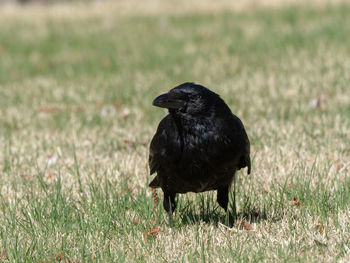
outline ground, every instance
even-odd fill
[[[144,6],[135,1],[101,2],[81,4],[2,6],[0,12],[0,258],[3,262],[50,262],[54,261],[77,262],[234,262],[321,262],[348,262],[350,258],[350,98],[349,92],[350,70],[350,2],[311,1],[306,5],[301,1],[223,1],[218,4],[212,1],[181,1],[175,6],[169,1],[146,0]],[[214,192],[180,195],[174,217],[174,228],[170,230],[161,203],[161,191],[153,192],[147,186],[151,179],[148,168],[148,146],[159,121],[167,112],[150,105],[154,97],[185,81],[197,82],[220,94],[244,123],[251,142],[252,175],[240,170],[237,179],[237,206],[238,218],[232,229],[225,225],[225,214],[217,204]]]

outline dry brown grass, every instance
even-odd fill
[[[349,104],[350,61],[345,33],[350,27],[350,22],[342,9],[349,10],[348,5],[328,7],[328,2],[314,0],[304,7],[302,1],[223,1],[218,4],[211,1],[180,1],[174,6],[168,1],[149,0],[140,5],[134,1],[87,5],[28,6],[22,9],[11,6],[0,9],[1,66],[4,73],[0,75],[0,131],[0,195],[1,252],[1,259],[9,261],[38,261],[54,255],[88,261],[165,262],[231,262],[235,261],[296,262],[348,262],[350,258],[350,210],[349,205],[350,137]],[[233,229],[226,227],[212,193],[181,195],[173,229],[168,228],[162,206],[154,204],[154,193],[146,187],[150,179],[147,163],[148,143],[164,113],[151,107],[152,98],[186,79],[200,82],[222,95],[245,124],[252,143],[253,173],[249,176],[239,172],[238,219]],[[296,5],[290,10],[286,5]],[[22,245],[16,248],[16,240]]]
[[[350,2],[347,0],[311,0],[306,2],[301,0],[240,0],[236,1],[224,0],[220,1],[200,0],[190,0],[192,1],[181,0],[176,2],[168,0],[164,1],[158,0],[146,0],[141,3],[136,0],[130,0],[126,1],[97,1],[89,4],[83,3],[68,4],[60,3],[49,6],[38,4],[34,4],[19,8],[19,6],[12,4],[5,5],[1,7],[0,11],[3,16],[15,17],[18,19],[28,18],[35,19],[42,17],[46,17],[52,19],[58,18],[68,19],[93,17],[94,16],[103,16],[101,17],[120,15],[145,15],[174,14],[197,13],[216,13],[234,11],[245,11],[254,10],[262,8],[281,8],[289,6],[296,6],[305,5],[323,9],[328,7]]]

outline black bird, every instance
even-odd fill
[[[164,195],[163,205],[169,216],[169,225],[172,226],[171,216],[176,207],[175,199],[176,193],[199,192],[217,190],[217,200],[220,206],[227,211],[228,205],[228,193],[236,171],[247,166],[249,175],[251,169],[250,154],[250,143],[243,124],[239,118],[233,114],[228,106],[217,94],[202,86],[192,83],[184,83],[172,89],[167,93],[159,96],[153,101],[153,105],[168,109],[169,113],[159,124],[158,128],[151,142],[149,158],[150,174],[157,173],[157,175],[148,186],[155,188],[162,188]]]

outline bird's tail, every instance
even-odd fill
[[[250,174],[251,170],[251,162],[250,157],[249,155],[245,155],[241,157],[239,165],[239,169],[243,168],[248,167],[247,174]]]
[[[251,172],[251,162],[250,157],[249,155],[248,165],[248,169],[247,174],[249,175]]]
[[[149,187],[153,188],[157,188],[160,187],[160,183],[157,175],[151,182],[150,181]]]

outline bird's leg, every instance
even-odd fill
[[[235,219],[237,216],[236,200],[236,176],[234,176],[233,181],[234,186],[233,189],[234,187],[233,193],[234,191],[233,196],[233,206],[234,212],[233,210],[234,216]]]
[[[169,228],[172,228],[172,213],[170,209],[168,211],[168,218],[169,224]],[[170,202],[170,197],[169,199],[169,204]]]
[[[221,207],[225,209],[225,211],[227,211],[228,205],[228,187],[223,187],[225,188],[221,188],[217,190],[217,201]]]
[[[176,207],[175,198],[175,194],[164,193],[164,197],[163,204],[164,209],[168,212],[169,226],[171,229],[172,225],[172,214]]]
[[[226,215],[226,223],[231,226],[233,225],[234,218],[228,210],[228,197],[229,187],[224,187],[217,190],[217,200],[220,206],[225,209]]]

